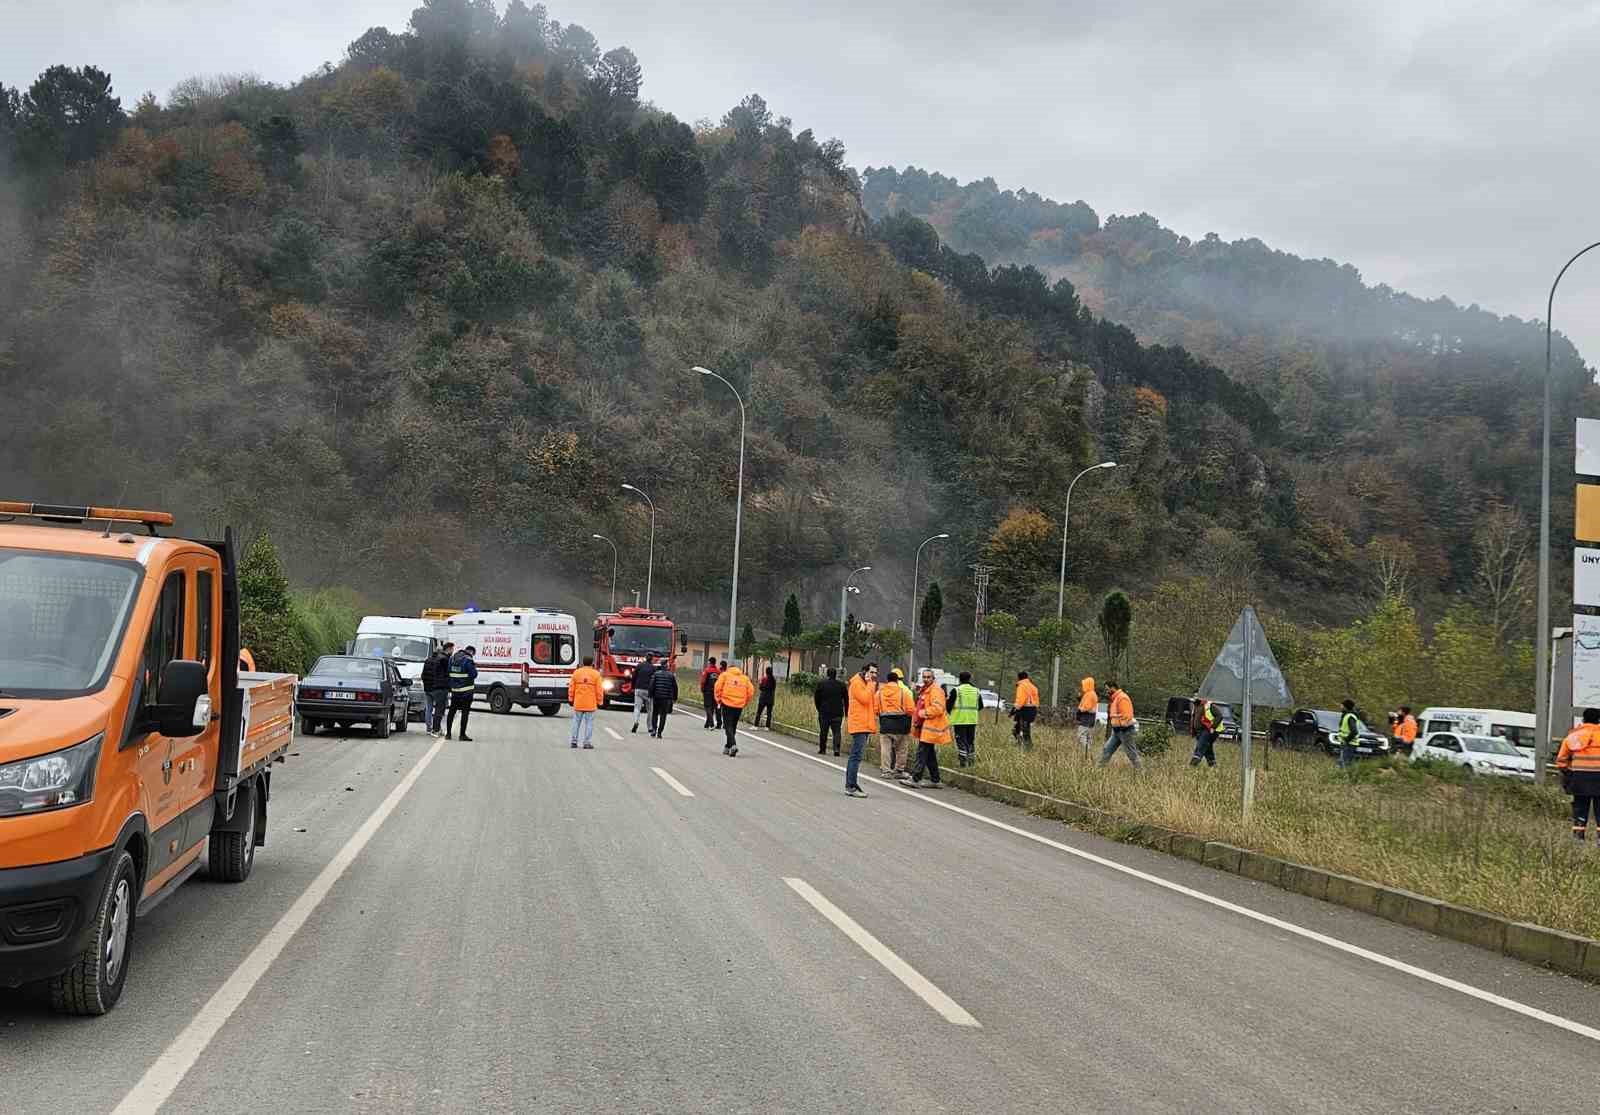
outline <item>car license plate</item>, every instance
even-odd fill
[[[338,691],[328,691],[327,696],[332,699],[337,699],[354,700],[355,696],[354,692]]]

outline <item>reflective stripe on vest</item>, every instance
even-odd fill
[[[451,690],[456,693],[472,692],[474,688],[474,682],[470,675],[465,671],[452,668],[450,672]]]
[[[969,683],[958,685],[955,694],[955,707],[950,713],[950,722],[954,725],[968,726],[978,724],[981,707],[981,698],[978,690]]]

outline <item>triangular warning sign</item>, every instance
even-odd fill
[[[1201,696],[1238,706],[1244,701],[1245,653],[1246,635],[1248,631],[1251,653],[1250,676],[1250,701],[1254,704],[1280,708],[1293,707],[1294,702],[1283,674],[1276,661],[1253,607],[1246,606],[1234,624],[1226,641],[1198,690]]]

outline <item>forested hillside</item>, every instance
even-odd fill
[[[402,30],[360,33],[343,60],[285,88],[246,77],[196,79],[137,102],[94,65],[51,66],[26,90],[0,87],[0,473],[14,496],[173,507],[189,529],[270,531],[296,581],[357,588],[379,607],[543,599],[606,602],[612,554],[592,533],[618,539],[625,590],[643,585],[648,511],[619,485],[637,483],[659,506],[654,596],[688,620],[725,617],[740,415],[728,390],[688,369],[708,365],[736,384],[750,407],[741,617],[776,629],[787,592],[796,590],[813,623],[832,613],[842,571],[871,562],[861,615],[888,624],[907,615],[911,550],[928,533],[953,533],[923,564],[945,583],[949,632],[971,632],[971,562],[998,566],[989,602],[1030,622],[1053,610],[1061,499],[1075,471],[1110,456],[1121,466],[1078,486],[1068,550],[1073,581],[1089,592],[1192,575],[1243,586],[1306,621],[1358,613],[1379,569],[1443,604],[1478,583],[1472,516],[1498,502],[1528,509],[1535,482],[1533,327],[1420,303],[1410,333],[1385,332],[1413,303],[1330,266],[1323,321],[1292,293],[1290,259],[1245,246],[1188,245],[1141,221],[1105,226],[1074,206],[1060,257],[975,242],[948,213],[868,172],[865,192],[843,149],[748,96],[718,121],[690,126],[642,97],[647,73],[634,55],[516,0],[427,0]],[[1580,389],[1576,353],[1561,348],[1563,405]],[[1253,286],[1182,281],[1245,269]],[[1045,273],[1072,263],[1085,269],[1076,281]],[[1222,315],[1218,290],[1244,308]]]

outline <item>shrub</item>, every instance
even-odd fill
[[[791,687],[804,692],[813,692],[820,680],[818,674],[802,671],[797,671],[789,675],[788,682]]]
[[[1135,737],[1136,745],[1141,753],[1147,755],[1160,755],[1170,751],[1172,742],[1172,730],[1163,720],[1141,724],[1138,732]]]

